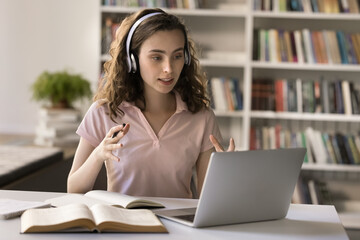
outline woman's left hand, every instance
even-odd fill
[[[224,148],[223,147],[216,138],[212,135],[209,136],[210,140],[215,148],[216,151],[219,152],[224,152]],[[233,138],[230,138],[228,150],[227,148],[227,152],[231,152],[235,150],[235,143]]]

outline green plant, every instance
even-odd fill
[[[33,95],[33,99],[37,101],[43,101],[43,100],[51,102],[52,107],[56,107],[71,108],[74,101],[87,97],[90,98],[92,94],[89,81],[84,78],[78,74],[70,74],[66,71],[62,71],[58,72],[50,73],[47,71],[42,72],[32,86]]]

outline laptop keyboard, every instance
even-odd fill
[[[175,216],[175,218],[178,218],[189,222],[193,222],[194,220],[195,214],[191,214],[189,215],[183,215]]]

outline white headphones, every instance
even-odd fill
[[[127,58],[128,70],[129,74],[131,72],[135,73],[138,69],[136,61],[136,58],[133,53],[130,53],[130,48],[132,37],[137,27],[146,19],[156,15],[162,14],[162,12],[152,12],[154,13],[150,13],[143,16],[135,22],[131,28],[130,28],[128,36],[127,35],[126,46]],[[186,34],[184,31],[185,39],[185,48],[184,53],[185,61],[184,61],[186,65],[190,65],[191,57],[188,46],[188,43]]]

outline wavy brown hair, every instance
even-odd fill
[[[107,105],[109,111],[108,113],[112,121],[117,122],[114,120],[118,115],[122,116],[124,114],[119,107],[123,101],[132,102],[141,101],[145,109],[146,104],[143,92],[144,90],[143,81],[139,73],[128,73],[126,46],[126,41],[130,28],[137,20],[143,16],[153,12],[161,12],[162,14],[155,15],[145,20],[138,26],[133,35],[131,42],[131,51],[137,55],[139,54],[140,48],[143,42],[158,31],[171,30],[179,29],[184,32],[184,37],[187,38],[187,30],[185,26],[178,17],[167,13],[159,9],[145,9],[130,15],[123,20],[116,33],[116,38],[112,43],[109,51],[111,59],[104,64],[104,76],[101,80],[97,92],[94,97],[94,101],[99,101],[99,105]],[[195,50],[195,45],[191,39],[185,39],[185,44],[187,41],[191,60],[189,65],[185,65],[177,83],[174,88],[180,95],[182,99],[187,105],[190,112],[195,113],[209,106],[209,100],[207,96],[206,88],[207,82],[205,74],[201,69]]]

